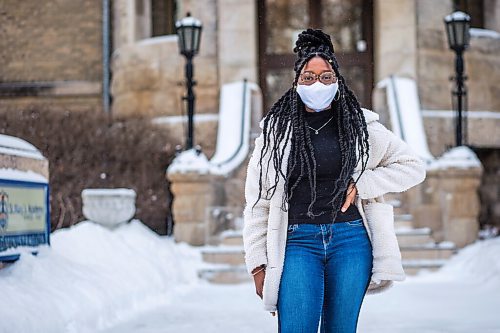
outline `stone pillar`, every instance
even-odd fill
[[[117,0],[113,2],[113,46],[115,50],[125,45],[135,42],[135,8],[133,0]]]
[[[463,247],[475,241],[479,230],[479,224],[478,219],[480,208],[480,204],[478,196],[478,190],[480,183],[482,169],[478,168],[474,168],[460,169],[451,169],[446,172],[441,171],[441,198],[443,207],[443,222],[444,236],[445,240],[453,241],[459,247]]]
[[[375,35],[374,33],[375,83],[392,74],[409,77],[415,79],[417,76],[417,26],[416,5],[414,0],[378,0],[374,2],[374,23]]]
[[[246,78],[250,81],[257,82],[258,78],[257,58],[258,54],[258,28],[256,19],[251,19],[241,20],[242,17],[254,18],[257,14],[257,2],[250,0],[218,0],[217,10],[218,22],[218,32],[217,36],[218,46],[218,63],[219,75],[221,84],[232,82]]]
[[[223,193],[223,188],[219,179],[215,176],[208,173],[199,173],[195,171],[189,172],[170,172],[166,175],[171,183],[171,191],[174,197],[172,209],[175,223],[174,230],[174,239],[178,242],[184,241],[192,245],[205,245],[206,219],[206,209],[211,206],[217,206],[222,205]]]
[[[151,37],[152,24],[151,5],[150,1],[138,0],[113,0],[113,46],[115,50],[123,46],[137,41],[143,39]]]
[[[476,156],[469,148],[462,146],[450,150],[428,167],[426,180],[421,186],[422,204],[414,211],[415,227],[430,227],[433,231],[433,235],[436,241],[450,241],[460,248],[473,242],[478,238],[479,224],[478,220],[480,209],[478,190],[480,185],[483,168]]]

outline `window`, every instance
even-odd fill
[[[176,8],[176,0],[151,0],[152,24],[152,36],[160,36],[164,35],[175,34]]]
[[[467,13],[471,18],[471,27],[476,28],[484,28],[484,0],[453,0],[454,7],[454,11],[458,10]]]

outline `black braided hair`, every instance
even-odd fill
[[[349,88],[344,78],[340,73],[330,36],[318,29],[308,29],[299,34],[294,50],[297,55],[297,59],[294,66],[295,76],[292,86],[273,105],[268,113],[264,118],[263,129],[264,141],[259,160],[260,169],[259,188],[259,195],[254,207],[261,197],[262,188],[263,158],[269,151],[272,155],[267,159],[266,180],[271,160],[276,171],[273,185],[268,190],[265,197],[269,198],[269,192],[274,195],[280,174],[285,180],[285,189],[281,208],[286,211],[286,202],[294,195],[294,190],[306,172],[309,180],[312,201],[308,207],[307,215],[313,219],[321,214],[315,215],[311,209],[316,199],[316,162],[309,132],[304,121],[305,106],[295,90],[301,70],[309,60],[316,56],[320,56],[330,63],[338,79],[339,85],[338,93],[340,98],[331,105],[336,116],[336,123],[332,122],[332,126],[338,126],[342,161],[340,176],[335,182],[331,202],[334,213],[331,220],[334,221],[346,197],[346,193],[356,165],[361,160],[363,174],[365,169],[369,154],[368,133],[366,121],[363,113],[355,95]],[[287,175],[283,174],[281,167],[285,148],[287,144],[291,144],[290,153],[287,166]],[[289,177],[292,171],[300,166],[300,175],[295,182],[289,187]],[[288,129],[290,123],[293,130],[291,135]],[[356,148],[360,156],[356,159]],[[270,147],[271,137],[274,144]],[[354,182],[358,182],[359,176]]]

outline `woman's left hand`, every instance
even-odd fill
[[[347,194],[346,199],[341,209],[342,212],[344,212],[348,209],[350,205],[355,203],[355,199],[357,192],[357,190],[353,182],[351,181],[348,186]]]

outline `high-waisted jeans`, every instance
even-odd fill
[[[322,224],[292,224],[288,226],[284,266],[279,289],[277,309],[278,319],[278,333],[317,333],[319,324],[321,333],[355,333],[362,303],[371,279],[372,262],[372,246],[362,220]]]

